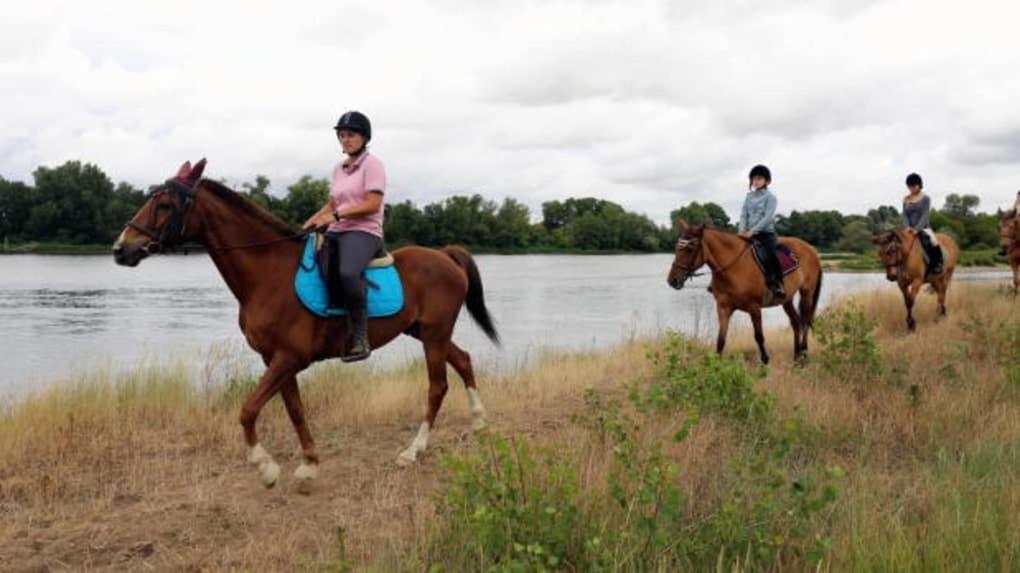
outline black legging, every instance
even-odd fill
[[[753,235],[753,239],[763,245],[765,252],[766,281],[769,286],[782,284],[782,273],[776,251],[778,244],[778,237],[776,233],[768,232],[758,232]]]
[[[943,262],[941,248],[936,244],[932,240],[926,229],[922,229],[918,231],[919,238],[923,247],[928,254],[930,264],[934,267],[941,266]]]
[[[327,233],[327,239],[334,242],[334,256],[330,257],[328,273],[331,279],[329,283],[331,306],[342,299],[344,308],[354,317],[364,312],[366,301],[364,280],[362,274],[368,263],[382,251],[382,240],[377,236],[361,231],[347,231],[336,233]]]

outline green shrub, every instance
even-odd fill
[[[479,437],[479,450],[475,455],[447,457],[444,461],[446,486],[436,509],[442,525],[430,548],[430,562],[444,565],[444,570],[482,570],[505,571],[539,571],[580,568],[586,561],[586,547],[599,541],[591,533],[594,524],[584,518],[578,502],[579,480],[576,460],[561,453],[542,452],[536,460],[527,441],[510,439],[491,433]]]
[[[764,369],[752,376],[739,356],[699,352],[691,342],[676,334],[669,334],[661,349],[649,355],[656,366],[660,378],[643,389],[636,387],[632,388],[631,399],[640,410],[664,413],[686,411],[692,414],[711,413],[741,420],[764,420],[770,417],[774,408],[774,399],[771,395],[754,391],[755,381],[764,376]]]
[[[821,347],[817,362],[823,371],[843,381],[874,379],[881,375],[882,369],[877,345],[872,335],[876,323],[864,311],[859,305],[850,304],[829,309],[820,315],[814,327],[815,335]]]

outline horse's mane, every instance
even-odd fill
[[[258,219],[282,235],[291,235],[295,233],[295,229],[271,213],[263,209],[241,194],[216,181],[208,179],[202,179],[200,185],[229,204],[232,208]]]

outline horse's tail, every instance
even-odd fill
[[[819,267],[818,275],[813,296],[811,312],[811,315],[808,319],[808,327],[812,326],[813,319],[818,307],[819,302],[822,289],[823,275],[823,270]]]
[[[806,328],[811,328],[813,325],[813,320],[816,313],[822,288],[823,271],[819,264],[818,273],[811,298],[810,305],[805,304],[805,299],[801,298],[800,312],[803,323]]]
[[[485,304],[483,287],[480,274],[472,255],[462,246],[447,246],[440,250],[447,255],[459,266],[464,270],[468,280],[468,288],[465,300],[465,304],[470,314],[474,320],[492,342],[499,345],[500,339],[492,318]]]

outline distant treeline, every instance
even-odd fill
[[[571,250],[584,251],[630,251],[653,252],[671,250],[676,237],[675,229],[657,224],[644,215],[630,212],[614,202],[593,198],[574,198],[543,203],[540,222],[534,222],[529,207],[512,198],[495,202],[477,194],[456,196],[420,207],[407,200],[386,205],[385,232],[389,245],[412,244],[435,246],[458,243],[476,248],[511,251]],[[115,184],[98,166],[72,161],[56,167],[38,167],[33,174],[34,185],[0,178],[0,240],[6,243],[46,242],[72,245],[109,244],[143,203],[147,192],[124,182]],[[863,252],[871,249],[870,236],[901,223],[898,208],[883,205],[862,215],[845,215],[835,211],[796,211],[778,217],[777,226],[781,235],[797,236],[824,250]],[[260,174],[253,182],[243,183],[238,191],[295,227],[324,203],[328,195],[328,180],[305,176],[288,187],[285,197],[269,194],[270,180]],[[998,244],[997,215],[975,212],[980,200],[974,195],[949,194],[942,209],[932,214],[932,221],[937,230],[953,235],[964,249],[991,248]],[[691,223],[710,223],[723,228],[735,228],[725,210],[715,203],[694,202],[670,212],[670,221],[682,218]]]

